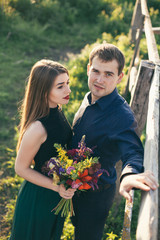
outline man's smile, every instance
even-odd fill
[[[100,85],[96,83],[94,83],[94,86],[95,88],[100,90],[105,89],[104,86]]]

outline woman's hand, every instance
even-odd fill
[[[69,188],[67,191],[62,183],[60,186],[59,184],[59,187],[58,192],[61,197],[65,199],[71,199],[73,197],[74,193],[76,190],[76,189]]]

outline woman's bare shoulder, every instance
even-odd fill
[[[42,143],[46,140],[47,136],[47,133],[44,127],[40,121],[36,120],[37,121],[32,122],[27,129],[24,135],[28,135],[32,137],[33,136],[35,138],[39,138],[40,141],[41,139]]]

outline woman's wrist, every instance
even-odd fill
[[[60,186],[61,185],[55,185],[56,186],[56,190],[59,194]]]
[[[54,184],[52,178],[51,181],[51,190],[55,191],[59,193],[59,191],[60,185],[58,185]]]

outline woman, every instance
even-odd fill
[[[18,151],[15,164],[15,170],[17,174],[25,179],[20,189],[17,201],[10,240],[59,240],[62,232],[64,220],[60,215],[55,215],[51,210],[57,205],[61,198],[69,199],[73,197],[75,190],[71,189],[65,190],[64,185],[53,185],[52,179],[42,173],[46,161],[48,161],[51,157],[56,156],[56,150],[53,145],[54,143],[58,143],[64,146],[69,142],[72,136],[71,128],[58,105],[67,104],[69,100],[69,95],[71,91],[69,87],[69,77],[67,69],[60,64],[49,60],[41,60],[34,65],[31,71],[28,82],[22,107],[22,115],[20,125],[20,133],[17,148]],[[34,159],[35,164],[34,168],[29,167]]]

